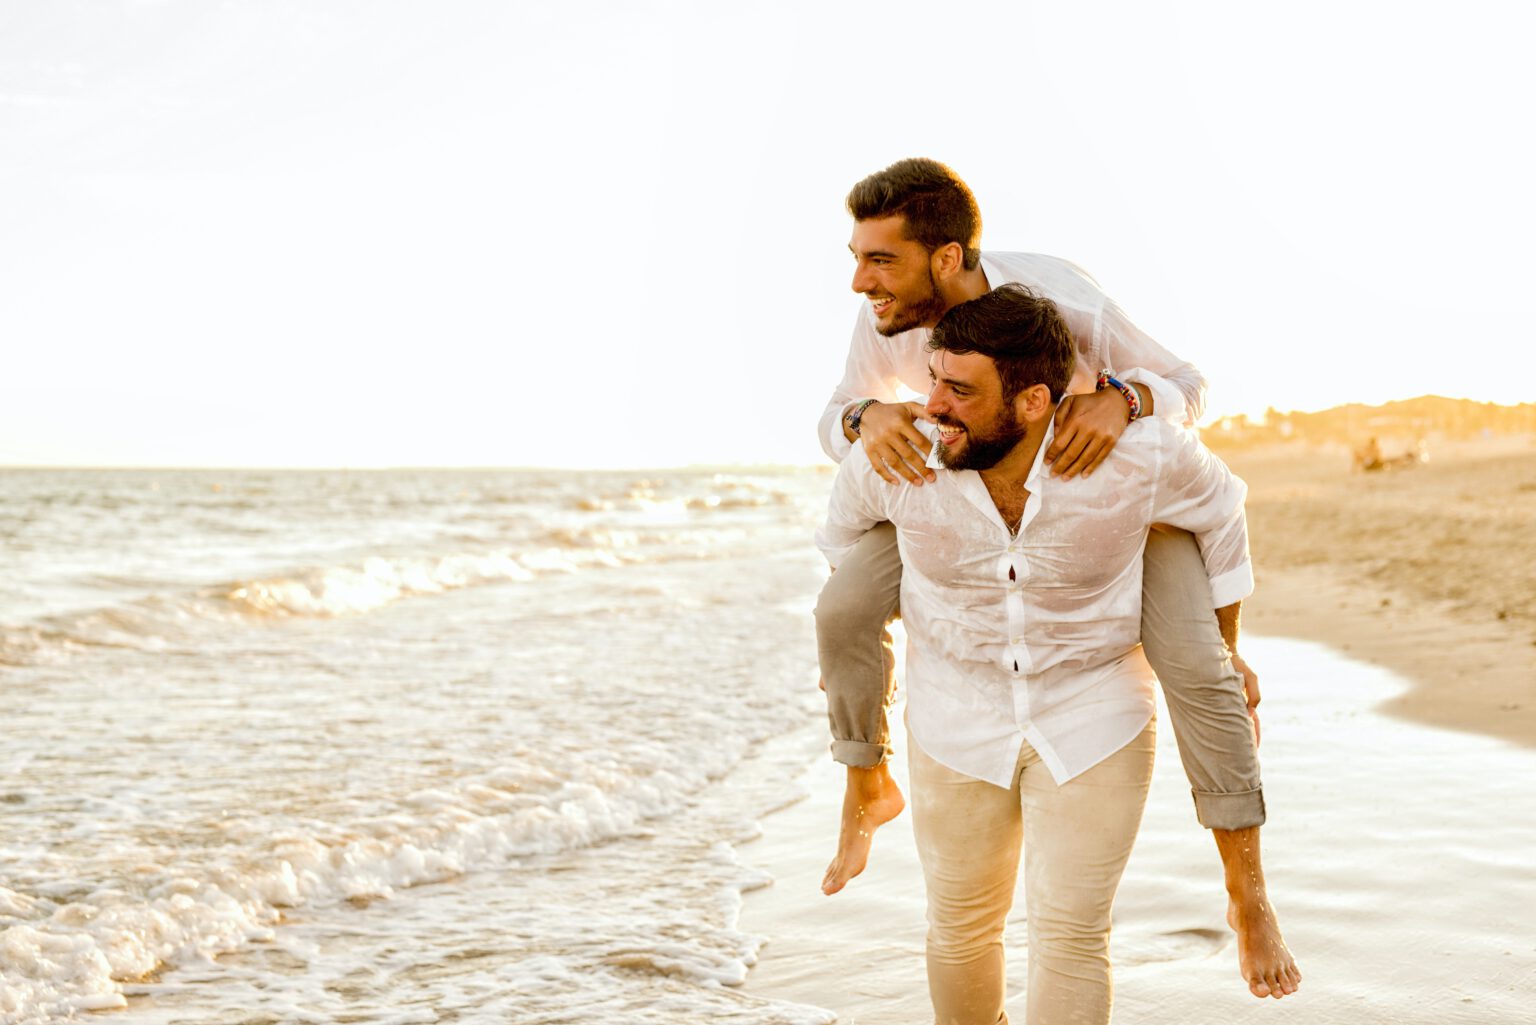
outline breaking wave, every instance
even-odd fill
[[[271,936],[285,909],[340,900],[384,899],[398,889],[444,880],[527,856],[589,846],[636,830],[647,819],[675,811],[704,785],[730,768],[737,756],[726,749],[677,751],[657,743],[649,754],[650,771],[632,774],[597,766],[581,780],[561,780],[534,767],[517,767],[406,796],[395,810],[316,832],[290,828],[269,833],[259,858],[221,860],[182,872],[157,872],[142,894],[111,886],[57,900],[0,887],[0,1021],[3,1025],[80,1011],[123,1008],[121,981],[144,978],[163,967],[215,956]],[[728,978],[713,978],[722,968],[699,966],[700,981],[739,982],[746,965],[728,965]]]
[[[565,574],[641,560],[642,556],[619,537],[577,533],[565,541],[521,552],[456,553],[439,556],[373,556],[357,561],[211,585],[178,594],[153,594],[118,605],[50,616],[31,624],[0,626],[0,664],[23,665],[49,661],[74,649],[119,648],[159,651],[186,639],[198,626],[266,618],[308,617],[325,618],[364,614],[404,598],[437,594],[480,585],[530,581],[551,574]]]

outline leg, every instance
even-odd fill
[[[889,752],[889,729],[886,710],[893,692],[895,660],[887,625],[897,612],[901,569],[894,526],[885,522],[867,533],[825,584],[816,608],[819,658],[828,704],[834,758],[848,766],[838,850],[823,879],[823,892],[833,894],[865,868],[875,829],[900,813],[906,804],[885,763]]]
[[[1015,888],[1022,831],[1017,786],[1009,791],[949,769],[927,756],[915,741],[909,739],[914,835],[924,874],[928,904],[927,969],[936,1025],[1006,1025],[1003,933]]]
[[[1256,746],[1240,674],[1234,669],[1216,623],[1207,574],[1193,535],[1183,531],[1155,527],[1149,534],[1144,561],[1142,640],[1145,653],[1161,683],[1184,767],[1191,784],[1197,815],[1203,826],[1214,829],[1240,829],[1263,824],[1265,813]]]
[[[1229,899],[1227,921],[1238,937],[1240,968],[1254,996],[1279,998],[1297,991],[1302,977],[1282,937],[1273,911],[1268,902],[1261,861],[1259,827],[1212,831],[1223,862]]]
[[[1155,746],[1155,724],[1150,723],[1140,736],[1109,758],[1059,787],[1039,760],[1025,766],[1018,781],[1023,820],[1029,954],[1028,1025],[1109,1025],[1113,985],[1108,954],[1112,902],[1138,830],[1152,771]]]
[[[1266,818],[1256,748],[1240,674],[1234,670],[1216,624],[1206,572],[1193,536],[1185,532],[1156,528],[1149,534],[1144,569],[1142,638],[1145,652],[1160,680],[1200,822],[1212,830],[1228,882],[1229,920],[1237,934],[1241,973],[1257,996],[1293,993],[1300,977],[1282,939],[1272,908],[1265,894],[1259,862],[1258,828]]]

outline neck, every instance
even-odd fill
[[[974,270],[960,272],[947,278],[938,284],[938,291],[947,308],[981,297],[991,290],[991,286],[979,262]]]
[[[1041,419],[1027,425],[1025,436],[997,463],[989,469],[980,471],[981,478],[991,486],[1005,486],[1021,488],[1027,480],[1032,469],[1037,455],[1044,442],[1047,428],[1054,414],[1055,408],[1054,404]]]

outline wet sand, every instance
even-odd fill
[[[1391,668],[1411,680],[1412,690],[1387,705],[1390,711],[1422,723],[1488,735],[1536,746],[1536,441],[1527,436],[1498,436],[1482,441],[1437,444],[1424,466],[1384,473],[1351,473],[1348,450],[1289,447],[1221,454],[1250,487],[1248,509],[1258,591],[1245,607],[1244,626],[1251,632],[1319,641],[1360,660]]]
[[[1250,484],[1250,514],[1260,590],[1246,610],[1244,651],[1264,683],[1264,762],[1270,821],[1264,832],[1271,893],[1305,977],[1302,992],[1281,1002],[1254,1000],[1237,977],[1235,948],[1222,919],[1223,898],[1215,849],[1195,821],[1168,728],[1164,728],[1145,823],[1115,908],[1116,1021],[1153,1024],[1273,1021],[1510,1024],[1526,1021],[1536,993],[1536,936],[1527,915],[1536,904],[1536,795],[1536,465],[1530,439],[1505,439],[1439,450],[1430,464],[1390,474],[1351,474],[1347,451],[1284,449],[1222,454]],[[810,798],[766,820],[764,837],[740,853],[775,876],[774,887],[748,896],[740,927],[770,940],[745,989],[752,994],[829,1007],[845,1022],[878,1025],[930,1021],[922,957],[924,896],[906,815],[881,831],[869,870],[835,898],[822,897],[817,886],[835,840],[841,773],[823,756],[803,779]],[[1024,929],[1010,927],[1010,1013],[1023,1021]]]

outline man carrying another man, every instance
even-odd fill
[[[840,533],[834,545],[839,565],[817,605],[818,633],[837,758],[849,766],[840,845],[823,887],[833,893],[864,867],[874,829],[901,811],[904,802],[884,763],[888,745],[884,712],[892,663],[885,625],[895,613],[897,590],[906,601],[921,585],[903,577],[890,524],[937,492],[956,494],[954,480],[926,463],[930,442],[914,421],[944,414],[938,408],[894,401],[898,382],[918,392],[927,388],[927,333],[949,310],[1009,281],[1023,281],[1049,299],[1072,356],[1060,386],[1037,380],[1051,400],[1023,475],[1007,479],[973,461],[1016,453],[1026,440],[953,431],[939,451],[967,452],[961,469],[988,470],[1018,503],[1046,487],[1063,508],[1077,508],[1087,494],[1148,494],[1168,483],[1139,477],[1157,469],[1117,455],[1116,443],[1130,421],[1149,418],[1137,434],[1163,436],[1156,420],[1193,421],[1203,403],[1204,379],[1136,329],[1085,274],[1063,261],[1037,255],[979,253],[980,219],[970,192],[950,170],[933,161],[908,159],[862,181],[850,192],[856,289],[871,299],[856,328],[845,378],[823,418],[823,444],[839,460],[857,439],[864,451],[840,470],[838,493],[882,479],[910,484],[884,489],[887,517],[870,498],[852,519],[830,520],[828,530],[848,531],[862,523],[852,540]],[[1299,978],[1263,892],[1257,830],[1264,817],[1255,746],[1257,681],[1235,655],[1237,603],[1213,592],[1206,559],[1187,532],[1159,528],[1147,539],[1143,527],[1170,519],[1157,516],[1136,528],[1136,591],[1127,598],[1126,576],[1115,577],[1122,606],[1093,613],[1095,637],[1108,629],[1118,645],[1127,613],[1135,621],[1127,647],[1052,657],[1065,641],[1041,635],[1046,620],[1024,615],[1005,638],[988,634],[1000,621],[972,630],[970,654],[951,636],[945,649],[964,665],[1008,672],[969,687],[978,696],[989,687],[1026,694],[1048,669],[1098,669],[1127,655],[1138,637],[1163,684],[1201,821],[1212,829],[1224,863],[1241,969],[1256,996],[1293,993]],[[950,625],[1044,595],[1065,595],[1066,564],[1013,565],[1011,579],[949,581],[927,587],[926,594],[961,602],[946,614]],[[1015,555],[1037,547],[1070,554],[1085,567],[1098,557],[1091,517],[1042,539],[1025,517],[1013,542]],[[1042,710],[1025,701],[1011,726],[991,740],[1017,748],[1034,748]],[[918,652],[936,639],[922,635],[908,607],[910,717],[919,716]],[[968,543],[935,520],[924,544],[939,544],[956,566],[969,561]],[[914,776],[929,743],[945,744],[937,720],[920,729],[914,722]],[[999,378],[997,417],[1030,422],[1009,404],[1030,389],[1020,383],[1005,402]],[[1057,756],[1035,749],[1058,786],[1073,777]],[[976,400],[980,380],[948,386],[956,399]],[[1091,392],[1094,366],[1125,368]],[[1145,601],[1140,584],[1145,540]],[[1035,462],[1052,469],[1030,476]],[[940,757],[940,765],[973,774]]]

